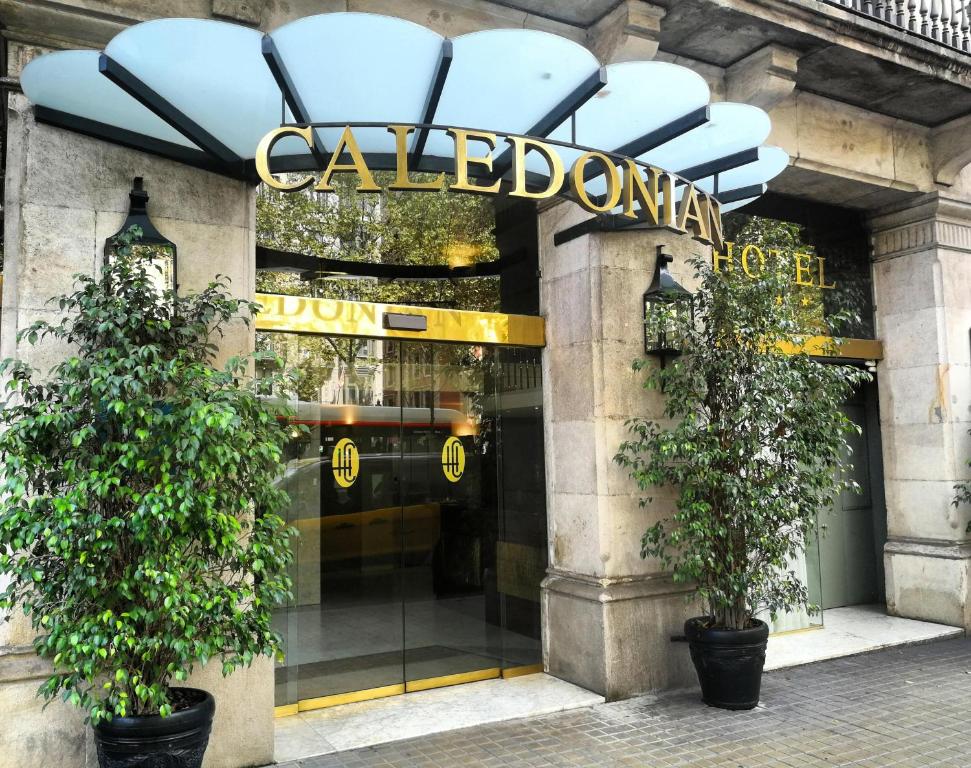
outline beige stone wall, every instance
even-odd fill
[[[812,192],[815,185],[825,185],[825,201],[831,204],[867,208],[883,188],[904,192],[932,191],[934,187],[929,149],[929,129],[809,93],[797,91],[771,110],[772,130],[768,141],[785,149],[790,155],[792,167],[802,172],[793,175]],[[857,184],[845,184],[846,179]]]
[[[952,506],[955,483],[971,476],[967,462],[971,455],[971,278],[971,203],[935,194],[920,199],[917,204],[886,212],[873,219],[873,273],[878,337],[884,341],[885,357],[878,367],[882,440],[888,521],[888,540],[885,551],[888,612],[898,615],[971,628],[971,540],[965,532],[971,510]]]
[[[134,176],[143,176],[150,197],[149,212],[159,230],[177,244],[180,291],[201,289],[218,274],[229,276],[234,294],[251,298],[255,283],[255,193],[248,185],[34,122],[23,96],[10,100],[5,216],[5,272],[0,339],[0,354],[21,356],[43,371],[66,352],[49,344],[34,348],[16,344],[16,333],[38,318],[53,319],[59,315],[46,300],[72,288],[72,273],[92,273],[100,266],[105,238],[120,230],[129,208],[128,194]],[[44,676],[44,667],[24,648],[32,639],[29,625],[18,618],[0,626],[0,716],[6,724],[18,724],[12,742],[5,739],[0,754],[0,768],[47,765],[80,768],[93,759],[86,728],[77,713],[55,704],[42,714],[40,701],[32,695]],[[263,661],[224,680],[216,663],[189,680],[213,692],[217,700],[216,720],[206,768],[262,765],[272,760],[273,738],[272,662]],[[237,322],[221,343],[221,358],[253,349],[254,331]]]
[[[487,0],[298,0],[284,2],[268,2],[248,0],[168,0],[163,4],[150,0],[86,0],[82,3],[45,5],[31,0],[0,0],[0,18],[4,19],[5,35],[11,42],[10,73],[16,75],[31,55],[31,49],[102,48],[113,36],[132,24],[157,18],[209,18],[256,27],[264,31],[269,31],[296,19],[317,14],[348,11],[384,14],[407,19],[447,36],[455,36],[484,29],[501,28],[542,29],[581,42],[586,42],[587,29],[556,21],[547,14],[531,13]]]
[[[659,394],[642,388],[643,376],[631,370],[633,361],[643,355],[642,296],[653,274],[656,244],[665,244],[676,259],[672,270],[681,283],[691,287],[690,255],[706,256],[708,249],[687,237],[664,231],[595,233],[555,246],[554,234],[590,216],[571,203],[561,203],[543,212],[540,218],[541,310],[547,320],[547,344],[544,354],[544,406],[550,570],[544,586],[544,618],[547,667],[553,673],[614,698],[687,684],[693,675],[685,646],[670,643],[670,635],[681,634],[684,619],[696,612],[687,601],[685,588],[672,583],[657,561],[640,559],[640,539],[647,526],[674,510],[670,491],[658,491],[649,505],[640,507],[641,492],[613,459],[627,434],[625,420],[635,416],[659,416],[663,405]]]

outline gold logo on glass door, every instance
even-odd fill
[[[450,482],[455,483],[459,481],[463,475],[465,466],[465,452],[464,447],[459,438],[453,436],[448,438],[443,446],[442,455],[442,466],[445,476]]]
[[[332,469],[334,477],[339,486],[346,488],[352,486],[358,476],[360,463],[358,450],[354,442],[348,438],[343,438],[335,445],[332,456]]]

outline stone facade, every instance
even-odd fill
[[[50,344],[33,347],[16,343],[16,332],[40,318],[53,319],[58,313],[47,299],[71,289],[73,273],[94,273],[101,263],[105,239],[121,229],[129,208],[128,192],[135,176],[144,177],[152,220],[161,232],[178,244],[179,289],[201,289],[219,274],[229,277],[234,294],[251,298],[255,282],[255,196],[248,185],[34,122],[27,100],[15,95],[8,104],[9,146],[4,213],[6,254],[4,275],[0,354],[21,357],[43,372],[66,352]],[[30,625],[17,613],[0,626],[0,712],[7,719],[0,768],[47,765],[81,768],[95,764],[93,746],[81,714],[58,702],[45,712],[35,693],[47,669],[32,653]],[[216,664],[199,672],[189,681],[214,692],[219,702],[206,764],[210,768],[266,764],[272,760],[273,730],[272,661],[262,660],[224,680]],[[253,332],[240,322],[223,339],[219,355],[226,357],[253,349]]]
[[[971,202],[933,193],[908,206],[873,216],[873,270],[878,336],[884,340],[885,356],[879,370],[881,428],[888,509],[888,540],[885,550],[887,604],[889,613],[971,628],[971,547],[966,534],[968,511],[951,506],[955,483],[968,477],[967,461],[971,453],[971,271]]]
[[[954,483],[969,476],[971,409],[971,145],[971,57],[825,3],[805,0],[630,0],[490,2],[486,0],[294,0],[290,3],[225,0],[180,0],[165,4],[165,15],[229,20],[267,30],[312,13],[351,10],[399,15],[451,36],[488,28],[521,27],[547,30],[585,44],[606,62],[651,57],[691,67],[707,79],[715,99],[741,99],[768,109],[774,125],[769,141],[790,152],[791,166],[769,186],[774,193],[851,208],[867,216],[871,231],[877,332],[886,352],[878,370],[889,536],[885,554],[887,609],[895,614],[971,628],[971,541],[964,530],[971,510],[951,506]],[[685,648],[669,642],[693,608],[656,562],[638,557],[640,534],[673,503],[662,494],[642,509],[633,484],[613,461],[628,417],[658,415],[659,397],[643,390],[630,362],[641,353],[640,302],[654,266],[654,246],[664,242],[676,258],[674,273],[686,283],[685,259],[701,246],[664,232],[599,232],[555,247],[553,235],[586,215],[565,202],[540,213],[541,302],[549,336],[543,362],[550,569],[543,590],[545,659],[549,672],[612,697],[687,684],[693,675]],[[72,273],[96,270],[104,241],[124,220],[132,176],[145,177],[154,223],[179,246],[180,283],[187,288],[201,286],[217,272],[230,275],[240,296],[253,294],[254,217],[252,189],[233,181],[34,123],[24,98],[11,96],[7,112],[4,287],[0,355],[23,354],[14,334],[32,320],[52,313],[45,299],[70,287]],[[29,651],[30,629],[17,619],[0,627],[0,718],[16,727],[0,754],[0,768],[45,764],[79,768],[93,760],[86,729],[77,713],[60,707],[42,714],[33,694],[45,668]],[[126,25],[158,16],[158,5],[147,0],[94,0],[74,5],[0,0],[10,76],[42,49],[101,46]],[[265,662],[224,681],[211,669],[198,679],[217,693],[220,706],[207,767],[259,765],[272,759],[272,668]],[[226,341],[225,352],[251,348],[250,333],[241,328]],[[50,365],[64,351],[47,347],[29,352],[38,367]]]
[[[694,674],[683,646],[671,645],[670,636],[681,633],[684,620],[693,613],[683,586],[675,585],[657,562],[639,558],[639,538],[646,528],[671,511],[671,493],[658,493],[651,504],[642,508],[635,484],[613,459],[626,435],[625,421],[635,416],[659,416],[663,406],[659,394],[642,388],[642,375],[632,370],[632,361],[643,355],[642,298],[653,272],[656,245],[665,244],[676,260],[675,278],[690,286],[689,258],[711,250],[687,238],[656,232],[595,233],[555,246],[554,234],[590,216],[571,203],[561,203],[543,212],[540,217],[541,311],[547,319],[547,344],[544,355],[544,404],[550,567],[544,586],[545,644],[548,671],[615,699],[649,690],[684,686]]]

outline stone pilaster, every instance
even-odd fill
[[[11,96],[8,111],[8,150],[4,208],[5,254],[0,356],[20,356],[44,372],[67,351],[51,344],[32,347],[16,343],[16,333],[38,318],[55,319],[59,313],[46,300],[72,288],[74,272],[91,273],[100,266],[105,239],[120,229],[127,215],[132,178],[142,176],[150,196],[149,213],[160,231],[177,244],[180,291],[199,290],[220,273],[232,279],[231,290],[241,297],[252,297],[255,284],[255,196],[250,185],[34,122],[31,109],[22,96]],[[0,720],[4,721],[0,768],[48,765],[78,768],[94,764],[91,743],[81,713],[58,702],[42,712],[42,702],[34,695],[48,668],[32,654],[30,625],[17,615],[0,624]],[[224,679],[217,662],[198,672],[189,682],[214,692],[218,711],[206,763],[207,768],[231,768],[269,763],[273,757],[273,670],[271,661],[265,660]],[[222,339],[220,355],[226,357],[253,349],[254,333],[239,322]]]
[[[912,205],[884,212],[872,218],[874,286],[877,336],[884,342],[885,358],[879,365],[878,376],[889,535],[885,550],[888,613],[971,628],[971,541],[965,532],[971,510],[952,506],[955,483],[969,477],[967,462],[971,455],[971,302],[971,203],[949,199],[937,193],[920,198]]]
[[[684,619],[694,613],[683,586],[674,584],[656,561],[640,559],[640,538],[647,527],[673,509],[671,495],[659,491],[648,506],[640,507],[640,491],[613,459],[627,433],[624,421],[635,416],[659,416],[663,405],[659,395],[642,389],[642,375],[632,370],[632,362],[643,354],[642,298],[653,273],[656,245],[664,243],[675,257],[675,272],[684,284],[692,272],[684,265],[689,253],[703,254],[704,247],[684,236],[662,231],[593,233],[555,247],[553,235],[590,215],[565,202],[540,214],[541,303],[547,323],[547,346],[544,352],[544,400],[550,564],[543,597],[547,667],[551,673],[615,699],[645,691],[684,686],[694,678],[686,646],[671,643],[670,636],[681,633]]]

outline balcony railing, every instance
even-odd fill
[[[858,13],[966,53],[971,52],[971,2],[967,0],[825,0],[831,4],[849,9]]]

